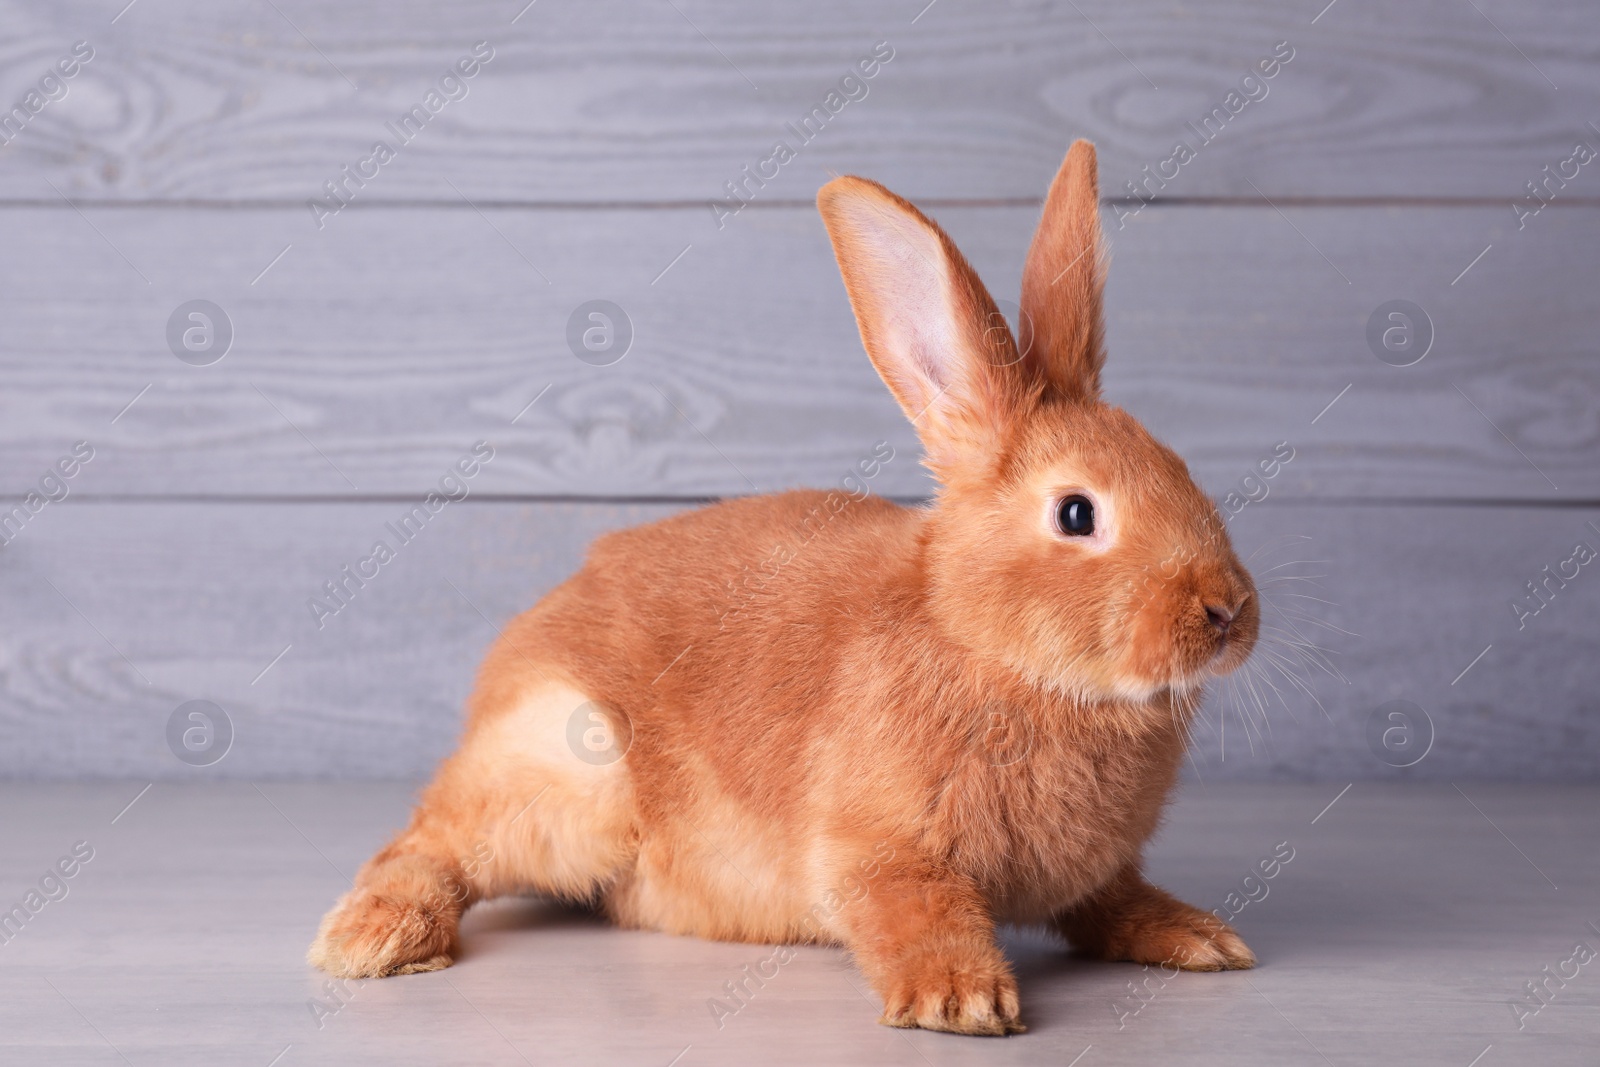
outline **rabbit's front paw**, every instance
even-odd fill
[[[1001,1036],[1026,1030],[1019,1020],[1019,996],[1016,982],[997,950],[969,955],[949,948],[916,954],[902,961],[888,982],[882,1023],[896,1027],[925,1029],[974,1035]]]

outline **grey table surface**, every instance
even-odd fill
[[[1235,922],[1261,959],[1255,972],[1178,975],[1081,959],[1029,931],[1005,932],[1022,986],[1028,1033],[1007,1039],[968,1038],[879,1027],[877,1003],[841,950],[807,947],[738,1004],[724,990],[772,950],[612,929],[593,917],[528,899],[497,902],[469,914],[460,961],[447,971],[350,985],[336,996],[302,956],[317,921],[361,861],[406,818],[412,786],[402,783],[85,783],[0,783],[0,905],[21,904],[62,856],[94,852],[0,949],[0,1061],[9,1064],[545,1064],[1060,1064],[1329,1064],[1556,1065],[1600,1063],[1600,962],[1574,963],[1576,946],[1600,947],[1600,867],[1594,830],[1600,787],[1382,783],[1186,785],[1149,854],[1152,878],[1201,906],[1234,909],[1251,895]],[[1286,841],[1294,856],[1267,882],[1243,880]],[[1538,1012],[1511,1008],[1541,979],[1547,992]]]

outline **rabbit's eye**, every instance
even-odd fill
[[[1074,495],[1065,498],[1060,502],[1058,510],[1058,524],[1061,532],[1070,536],[1088,536],[1094,533],[1094,512],[1092,503],[1082,495]]]

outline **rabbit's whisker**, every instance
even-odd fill
[[[1279,537],[1271,539],[1261,545],[1244,561],[1247,567],[1258,555],[1269,549],[1276,551],[1279,547],[1288,548],[1294,541],[1307,541],[1312,539],[1309,535],[1280,535]],[[1278,542],[1284,542],[1281,547]]]
[[[1285,608],[1280,605],[1270,605],[1285,622],[1297,622],[1310,626],[1318,627],[1352,637],[1359,638],[1360,634],[1350,631],[1317,616],[1312,615],[1296,609]]]
[[[1327,565],[1329,561],[1325,560],[1295,560],[1285,562],[1271,568],[1264,570],[1262,574],[1270,574],[1274,572],[1288,567],[1297,566],[1322,566]]]
[[[1292,670],[1293,664],[1275,650],[1264,646],[1261,650],[1266,659],[1266,663],[1290,684],[1301,692],[1314,703],[1323,716],[1331,721],[1331,717],[1316,694]]]
[[[1273,634],[1272,636],[1279,644],[1307,666],[1313,666],[1329,676],[1350,684],[1330,657],[1340,654],[1336,651],[1288,639],[1280,634]]]
[[[1264,596],[1262,600],[1266,601],[1272,599],[1272,597],[1291,597],[1310,600],[1329,606],[1337,607],[1338,605],[1333,602],[1306,594],[1287,591],[1280,591],[1268,596]]]
[[[1327,577],[1326,573],[1312,575],[1281,575],[1256,581],[1257,586],[1262,589],[1284,583],[1293,582],[1304,582],[1315,587],[1318,579]]]

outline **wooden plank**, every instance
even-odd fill
[[[457,504],[449,506],[320,629],[306,601],[369,549],[406,507],[400,504],[92,504],[67,501],[0,555],[0,776],[156,778],[416,776],[449,750],[477,662],[499,626],[571,572],[596,532],[670,513],[667,506]],[[1219,688],[1196,735],[1194,773],[1204,780],[1297,776],[1327,780],[1400,776],[1580,779],[1600,773],[1595,717],[1600,668],[1591,648],[1600,613],[1600,578],[1587,566],[1520,629],[1511,604],[1547,564],[1557,568],[1579,540],[1600,549],[1600,509],[1288,504],[1270,498],[1234,519],[1236,545],[1263,579],[1321,574],[1320,583],[1263,583],[1275,628],[1292,624],[1331,653],[1344,679],[1300,672],[1324,710],[1269,672],[1290,697],[1265,715]],[[236,731],[231,752],[209,769],[184,766],[168,750],[164,730],[176,707],[194,698],[215,701],[228,712]],[[1375,709],[1394,699],[1413,700],[1429,715],[1436,740],[1426,758],[1408,771],[1393,770],[1367,743]],[[1284,613],[1297,604],[1356,638]],[[1293,657],[1281,640],[1270,651]]]
[[[352,496],[415,493],[434,483],[474,440],[491,440],[498,451],[475,488],[492,494],[687,498],[835,483],[881,438],[897,449],[875,489],[895,496],[927,493],[913,432],[865,360],[821,223],[807,207],[748,215],[718,239],[703,240],[695,210],[354,210],[318,239],[291,241],[293,210],[13,209],[2,211],[0,371],[0,491],[15,500],[80,438],[96,445],[96,457],[70,488],[79,494]],[[1148,208],[1112,234],[1108,393],[1180,449],[1209,488],[1224,493],[1280,440],[1298,451],[1273,491],[1296,497],[1600,499],[1594,416],[1600,389],[1589,280],[1600,274],[1599,209],[1549,210],[1519,232],[1498,208]],[[1013,297],[1035,214],[1029,208],[961,208],[936,212],[1002,297]],[[1367,346],[1367,320],[1381,303],[1411,299],[1429,311],[1437,339],[1425,360],[1407,368],[1381,363]],[[214,366],[188,366],[169,351],[165,325],[179,305],[201,297],[224,306],[235,329],[231,352]],[[631,351],[615,366],[590,366],[569,349],[567,323],[578,305],[599,297],[620,303],[635,326]]]
[[[360,200],[707,201],[759,160],[881,40],[894,47],[894,59],[759,193],[760,198],[808,199],[817,182],[837,171],[865,172],[919,197],[1039,197],[1070,138],[1095,137],[1104,151],[1107,190],[1119,191],[1188,136],[1201,153],[1166,193],[1181,196],[1471,196],[1509,202],[1571,147],[1600,108],[1600,74],[1594,61],[1600,11],[1582,0],[1465,4],[1444,0],[1385,5],[1232,0],[1196,9],[1177,0],[1135,5],[1099,0],[1000,5],[910,3],[894,10],[829,2],[700,0],[679,4],[540,4],[519,13],[519,2],[234,5],[142,4],[111,24],[103,5],[76,0],[40,8],[9,0],[0,9],[8,34],[0,49],[0,100],[17,101],[77,39],[92,42],[96,55],[59,101],[44,106],[0,154],[0,196],[54,201],[48,182],[82,200],[267,199],[300,205],[357,160],[479,40],[492,41],[495,58],[364,190]],[[1282,40],[1295,56],[1211,145],[1188,133]]]
[[[8,1057],[16,1063],[209,1065],[285,1065],[581,1063],[589,1067],[685,1064],[845,1067],[868,1063],[965,1067],[1165,1063],[1181,1047],[1184,1067],[1279,1067],[1284,1063],[1468,1063],[1478,1053],[1541,1067],[1591,1067],[1598,1028],[1586,983],[1572,980],[1513,1037],[1506,1003],[1586,944],[1600,873],[1589,816],[1600,797],[1595,785],[1360,783],[1313,827],[1307,823],[1343,784],[1215,784],[1183,792],[1150,845],[1145,871],[1151,880],[1201,908],[1226,908],[1261,962],[1251,974],[1164,974],[1070,957],[1043,931],[1003,929],[999,939],[1019,978],[1027,1034],[1002,1043],[890,1032],[875,1023],[877,1001],[842,948],[799,945],[774,968],[769,947],[620,929],[589,913],[523,897],[473,906],[464,919],[458,963],[448,971],[333,986],[303,960],[306,944],[353,871],[402,826],[412,797],[396,783],[160,783],[113,827],[106,824],[139,783],[0,783],[0,889],[9,908],[76,842],[87,839],[96,853],[6,947],[0,1001]],[[1294,857],[1263,881],[1260,864],[1282,842]],[[726,982],[743,983],[739,1001],[727,1001]],[[741,1005],[735,1016],[710,1011],[716,1003]],[[582,1010],[544,1010],[570,1000]]]
[[[1181,1044],[1186,1067],[1264,1067],[1313,1060],[1461,1064],[1490,1045],[1506,1047],[1506,1006],[1548,957],[1555,970],[1583,934],[1600,873],[1585,815],[1597,802],[1595,786],[1463,784],[1463,790],[1530,859],[1527,863],[1451,785],[1360,784],[1314,827],[1306,824],[1338,785],[1242,784],[1186,791],[1151,844],[1146,869],[1151,880],[1205,909],[1250,896],[1236,923],[1262,963],[1254,974],[1184,974],[1157,980],[1125,967],[1066,957],[1060,944],[1037,930],[1002,930],[1001,943],[1019,975],[1027,1035],[1002,1044],[890,1033],[874,1024],[875,1003],[843,949],[801,945],[757,987],[747,977],[737,1016],[720,1018],[707,1009],[771,948],[619,929],[581,911],[527,898],[476,905],[463,920],[462,951],[453,970],[326,989],[302,957],[307,942],[354,867],[380,848],[408,812],[408,791],[392,783],[160,784],[113,828],[105,821],[127,798],[129,784],[1,784],[4,900],[19,901],[74,841],[89,840],[96,854],[8,945],[0,1011],[12,1060],[37,1064],[152,1063],[189,1067],[220,1063],[265,1064],[291,1046],[282,1063],[580,1063],[601,1067],[680,1062],[820,1067],[876,1062],[962,1065],[1069,1063],[1089,1045],[1108,1063],[1158,1063]],[[1584,985],[1572,982],[1518,1037],[1542,1067],[1589,1067],[1597,1029]],[[1294,857],[1262,882],[1259,864],[1283,841]],[[1132,973],[1149,983],[1142,1008],[1126,998]],[[582,1012],[538,1010],[566,998],[583,1003]],[[1416,968],[1431,975],[1425,996],[1416,993]],[[1562,888],[1552,891],[1530,861]]]

